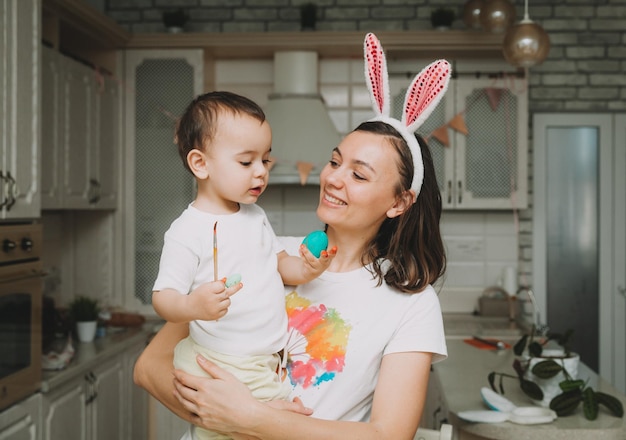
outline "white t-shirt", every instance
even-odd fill
[[[368,421],[382,357],[387,354],[402,352],[431,352],[433,364],[448,357],[440,304],[435,290],[430,286],[418,294],[403,294],[383,283],[380,287],[366,268],[342,273],[325,272],[316,279],[304,285],[285,288],[287,314],[289,318],[289,338],[286,349],[289,354],[288,377],[294,387],[291,397],[301,397],[304,405],[314,409],[312,417],[329,420]],[[280,237],[289,254],[295,255],[303,237]],[[188,431],[181,440],[192,439]]]
[[[304,285],[288,289],[286,304],[289,321],[289,338],[286,349],[290,356],[288,364],[288,377],[294,387],[291,397],[301,397],[304,405],[314,409],[313,417],[331,420],[368,421],[382,357],[386,354],[417,351],[433,353],[433,363],[443,360],[447,355],[442,315],[436,291],[430,286],[418,294],[403,294],[383,283],[380,287],[366,267],[345,273],[325,272],[318,278]],[[289,253],[295,252],[302,239],[290,237],[281,239]]]
[[[153,290],[172,288],[185,295],[200,285],[214,280],[213,249],[213,226],[217,220],[218,279],[238,273],[242,276],[243,288],[231,297],[231,305],[226,315],[217,321],[194,321],[190,323],[190,334],[197,343],[224,354],[239,356],[259,355],[276,353],[285,347],[287,323],[284,305],[284,290],[281,277],[277,269],[277,253],[285,249],[275,235],[263,210],[256,205],[240,205],[239,212],[228,215],[216,215],[201,211],[190,205],[171,225],[165,236],[159,271]]]

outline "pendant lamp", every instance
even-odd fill
[[[485,0],[485,1],[480,10],[480,22],[483,29],[488,32],[495,33],[504,33],[515,21],[516,11],[514,5],[508,0]]]
[[[480,16],[484,4],[484,0],[467,0],[464,6],[463,13],[463,21],[467,28],[477,30],[481,29]]]
[[[514,66],[519,67],[528,68],[542,63],[547,56],[550,48],[550,40],[548,35],[542,27],[529,18],[528,9],[528,0],[525,0],[525,7],[524,18],[518,23],[512,26],[506,33],[503,40],[503,54],[506,61]]]

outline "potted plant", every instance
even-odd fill
[[[70,303],[68,307],[68,313],[72,321],[76,324],[76,328],[80,342],[91,342],[95,337],[100,309],[97,299],[81,295],[77,295]]]
[[[186,11],[181,8],[178,9],[166,11],[163,12],[162,17],[163,22],[168,31],[172,33],[177,33],[182,32],[185,24],[188,20],[189,16]]]
[[[503,378],[512,378],[518,380],[521,390],[534,401],[540,405],[547,406],[561,416],[572,414],[582,402],[585,416],[588,420],[596,420],[600,404],[616,417],[623,417],[624,412],[622,403],[616,398],[610,395],[593,390],[585,380],[576,378],[579,359],[579,355],[570,351],[569,342],[574,331],[570,330],[563,334],[549,333],[545,336],[537,332],[534,325],[528,334],[523,335],[513,348],[516,357],[513,366],[517,376],[505,373],[495,372],[490,372],[488,376],[489,384],[494,391],[504,395]],[[545,345],[553,340],[561,349],[547,349]],[[496,377],[500,378],[496,388]]]
[[[431,23],[434,28],[443,30],[451,27],[456,15],[454,10],[450,8],[443,7],[439,7],[431,12]]]

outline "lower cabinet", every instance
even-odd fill
[[[41,427],[41,394],[38,393],[0,413],[0,440],[42,440]]]
[[[42,424],[43,440],[99,440],[122,439],[147,439],[148,423],[148,397],[145,391],[135,386],[132,380],[134,363],[146,344],[142,341],[89,370],[85,371],[64,384],[43,395],[42,415]]]
[[[448,410],[441,388],[437,372],[431,367],[428,386],[427,396],[420,424],[420,427],[439,430],[442,423],[448,423]]]
[[[49,440],[64,439],[123,439],[123,417],[124,371],[122,367],[122,358],[115,359],[86,372],[58,389],[44,395],[43,410],[43,425],[44,438]]]

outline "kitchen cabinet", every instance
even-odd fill
[[[42,117],[42,159],[47,164],[42,173],[42,208],[47,209],[114,209],[117,204],[117,162],[120,133],[119,112],[120,95],[118,83],[92,67],[65,56],[52,49],[43,47],[43,85],[42,102],[46,112]]]
[[[40,216],[40,191],[39,187],[40,167],[40,101],[40,58],[41,6],[39,0],[0,0],[0,80],[0,179],[0,219],[36,218]]]
[[[440,103],[418,132],[426,138],[431,149],[444,209],[466,210],[473,209],[521,209],[527,207],[527,129],[527,92],[524,79],[506,80],[485,76],[477,77],[462,76],[451,80],[448,90]],[[389,81],[395,114],[399,117],[409,80],[405,78]],[[442,128],[448,137],[448,146],[436,132]],[[467,133],[452,128],[467,128]]]
[[[37,393],[0,413],[0,440],[42,440],[41,427],[41,394]]]
[[[427,395],[420,423],[420,427],[430,429],[440,430],[442,423],[448,423],[448,411],[444,396],[441,389],[440,380],[436,370],[432,368],[429,377],[429,378]]]
[[[156,278],[163,241],[163,236],[170,224],[192,201],[195,194],[195,180],[182,164],[174,139],[175,124],[191,101],[203,91],[203,75],[204,61],[202,50],[130,50],[125,52],[125,69],[124,78],[127,89],[134,93],[125,93],[125,124],[124,179],[135,184],[123,187],[124,204],[129,208],[124,212],[127,267],[134,267],[135,271],[127,271],[124,291],[128,293],[126,307],[150,314],[154,313],[151,303],[153,282]]]
[[[124,376],[124,387],[127,392],[124,401],[129,405],[123,410],[127,419],[125,425],[126,434],[123,438],[132,439],[148,439],[149,394],[142,388],[135,385],[133,379],[133,372],[136,361],[143,351],[146,345],[144,340],[130,347],[126,350],[123,358]]]
[[[119,439],[124,438],[123,412],[124,393],[126,386],[122,364],[122,358],[118,356],[114,359],[98,366],[73,379],[66,384],[44,396],[43,410],[44,428],[44,438],[49,440],[62,439],[72,440],[85,439]]]

